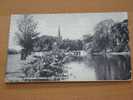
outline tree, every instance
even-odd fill
[[[90,35],[87,34],[85,35],[83,35],[83,42],[86,43],[91,42],[93,40],[93,36],[89,34]]]
[[[53,43],[56,42],[57,42],[57,37],[45,35],[41,36],[35,39],[34,46],[34,51],[47,51],[52,50]],[[39,50],[37,50],[35,49],[39,48]]]
[[[60,46],[60,49],[71,50],[71,51],[76,50],[82,50],[83,46],[82,40],[77,39],[79,40],[74,40],[66,39],[64,40],[63,40]]]
[[[91,52],[93,43],[92,44],[93,40],[93,35],[89,34],[85,34],[87,35],[83,35],[83,41],[82,39],[83,43],[83,49],[87,51]]]
[[[34,21],[33,16],[29,15],[22,15],[20,19],[18,19],[18,21],[17,25],[18,31],[16,33],[17,38],[18,42],[18,43],[22,48],[21,55],[21,59],[27,59],[25,58],[29,55],[27,54],[30,54],[33,48],[33,45],[34,39],[40,34],[36,31],[37,27],[37,22]]]
[[[93,42],[94,48],[93,46],[93,51],[102,52],[100,51],[105,51],[105,53],[108,48],[109,48],[111,39],[112,36],[110,35],[112,35],[110,31],[111,27],[113,26],[114,22],[112,19],[108,19],[110,20],[106,20],[102,21],[96,25],[95,29],[95,33],[93,37]]]
[[[113,51],[121,52],[130,50],[128,48],[128,43],[129,39],[128,34],[129,33],[128,30],[128,20],[124,20],[124,21],[116,23],[111,27],[111,31],[113,35],[114,33],[113,40]]]

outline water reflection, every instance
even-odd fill
[[[103,55],[105,56],[99,55],[87,55],[89,56],[81,57],[76,57],[72,60],[71,60],[66,63],[61,63],[60,67],[59,65],[52,67],[54,66],[48,66],[46,67],[45,65],[45,71],[47,67],[49,67],[48,68],[52,74],[50,77],[45,76],[48,72],[44,74],[45,73],[41,74],[41,73],[39,74],[43,76],[35,78],[36,81],[42,80],[46,81],[50,80],[71,81],[85,81],[104,80],[127,80],[131,78],[131,71],[130,60],[130,56],[128,55]],[[17,55],[12,55],[14,56],[9,56],[10,58],[8,61],[7,74],[6,72],[7,79],[12,81],[16,80],[23,81],[23,77],[25,77],[25,76],[21,69],[23,68],[23,66],[22,61],[19,60],[19,56]],[[26,77],[28,79],[27,81],[31,80],[28,78],[30,77]],[[14,59],[11,58],[13,57]]]
[[[74,61],[70,62],[64,65],[67,67],[67,72],[68,76],[66,80],[77,81],[84,80],[82,81],[95,80],[126,80],[131,78],[131,74],[130,57],[127,55],[124,56],[120,55],[103,55],[105,56],[97,55],[88,55],[90,56],[80,58],[80,60],[78,59]]]

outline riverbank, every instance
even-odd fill
[[[100,53],[91,53],[89,54],[96,55],[130,55],[130,52],[109,52],[103,53],[104,52]]]

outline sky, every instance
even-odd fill
[[[94,29],[95,27],[100,21],[108,19],[113,19],[115,23],[116,22],[119,22],[125,19],[128,19],[128,16],[126,12],[112,12],[108,13],[107,12],[103,13],[66,13],[48,14],[31,14],[36,22],[38,23],[37,30],[40,34],[40,35],[44,35],[57,36],[58,34],[58,30],[60,26],[60,32],[63,39],[74,39],[72,40],[78,39],[82,39],[83,35],[88,34],[94,34]],[[23,14],[17,14],[15,15],[11,15],[10,22],[9,39],[9,48],[20,49],[20,45],[19,47],[16,42],[15,34],[17,31],[17,23],[18,19],[20,19]]]

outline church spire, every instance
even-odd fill
[[[60,24],[58,27],[58,38],[60,42],[62,39],[61,35]]]

